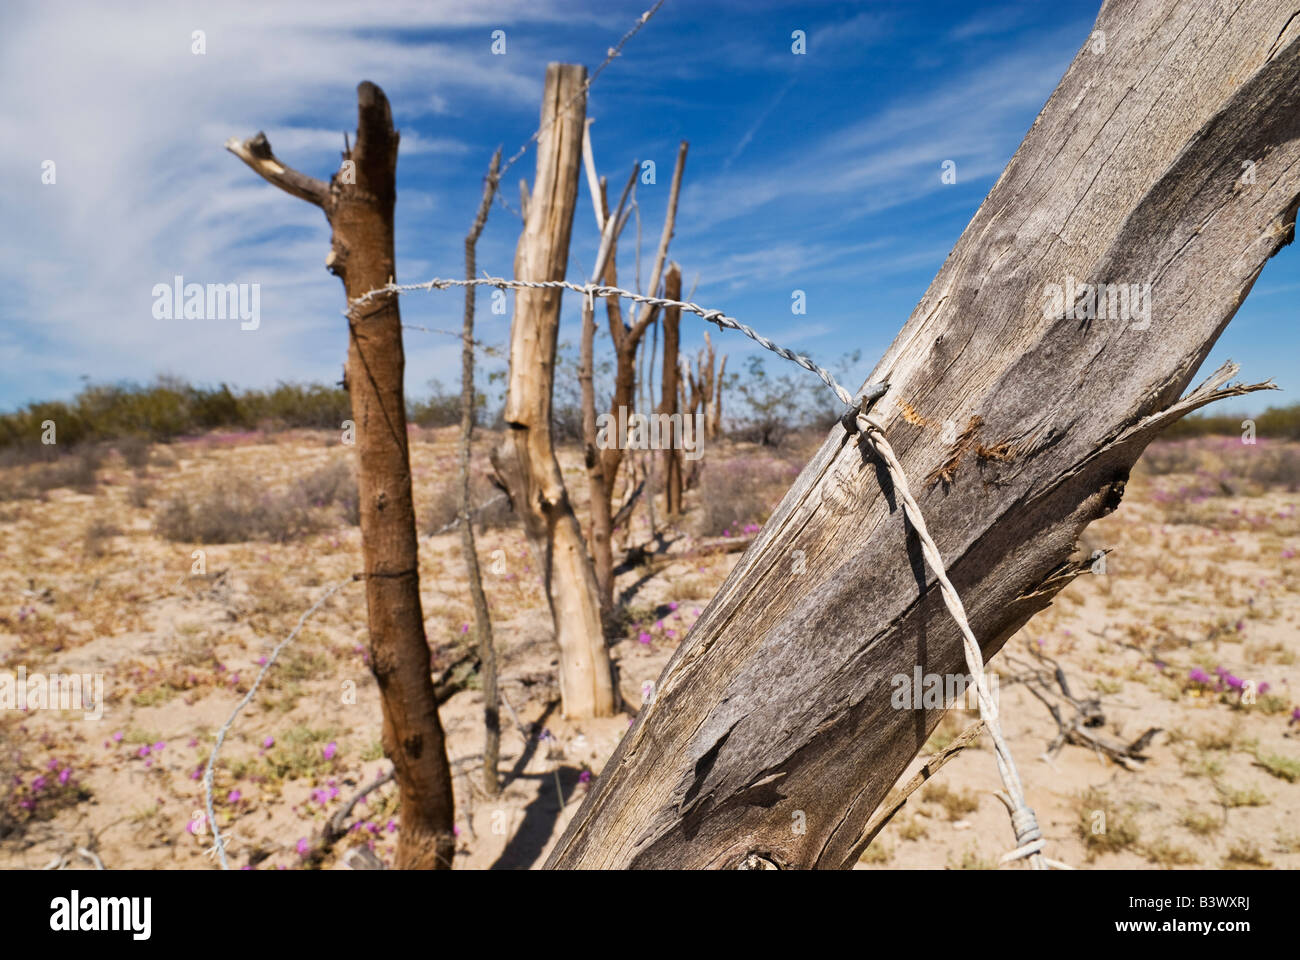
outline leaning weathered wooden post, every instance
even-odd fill
[[[454,850],[452,785],[432,679],[419,592],[417,545],[403,388],[404,356],[397,295],[387,294],[349,309],[349,351],[344,381],[351,399],[359,473],[360,519],[372,666],[381,694],[384,750],[393,761],[400,792],[401,822],[396,866],[409,869],[451,868]],[[358,125],[355,145],[343,155],[343,165],[328,184],[287,167],[275,157],[263,133],[245,141],[229,140],[225,146],[264,178],[289,193],[321,207],[333,231],[327,268],[342,279],[349,302],[395,278],[393,227],[398,136],[385,95],[376,85],[365,81],[358,86]]]
[[[875,411],[899,457],[986,658],[1091,562],[1073,553],[1082,528],[1119,505],[1131,466],[1162,427],[1213,399],[1253,388],[1217,389],[1236,369],[1228,366],[1183,401],[1180,395],[1272,254],[1292,239],[1300,194],[1300,22],[1293,3],[1259,0],[1225,17],[1218,7],[1181,0],[1126,0],[1104,4],[1095,29],[904,327],[868,380],[890,382],[889,392]],[[943,709],[894,708],[896,675],[966,676],[959,634],[903,520],[887,476],[862,438],[837,424],[667,665],[652,700],[619,746],[547,861],[550,867],[734,867],[755,857],[780,867],[851,867],[867,842],[872,814],[943,716]],[[1021,766],[1031,807],[1051,786],[1031,764]]]

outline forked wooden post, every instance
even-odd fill
[[[571,717],[609,716],[617,709],[611,667],[603,630],[594,570],[556,458],[551,428],[552,396],[561,296],[557,289],[519,289],[516,294],[510,346],[510,369],[505,415],[508,435],[492,453],[493,465],[505,485],[542,570],[560,656],[560,683],[564,714]],[[537,155],[537,168],[524,227],[515,256],[515,278],[523,280],[563,280],[565,275],[579,180],[585,111],[585,67],[554,63],[547,68]]]
[[[1218,389],[1236,368],[1227,367],[1187,398],[1179,397],[1272,254],[1292,239],[1300,194],[1300,19],[1295,1],[1261,0],[1226,10],[1190,0],[1107,0],[1092,33],[869,382],[888,380],[891,389],[875,411],[897,453],[986,659],[1090,563],[1074,549],[1084,526],[1118,506],[1132,464],[1162,427],[1207,402],[1253,388]],[[891,678],[901,674],[966,675],[961,641],[869,445],[837,424],[667,665],[652,699],[608,763],[547,861],[549,867],[734,867],[757,859],[780,867],[843,868],[855,863],[874,828],[872,816],[945,712],[893,707]],[[1051,786],[1033,766],[1021,765],[1030,806]],[[1097,311],[1121,283],[1129,294],[1127,316]],[[957,443],[945,438],[945,420],[957,425]]]
[[[603,605],[612,608],[614,581],[611,536],[614,528],[626,523],[636,502],[634,493],[616,513],[611,504],[617,475],[626,458],[622,443],[611,443],[601,450],[599,458],[590,470],[592,480],[591,519],[595,571]],[[616,297],[608,297],[606,303],[611,340],[615,349],[615,382],[609,410],[611,422],[627,422],[636,409],[637,371],[640,344],[655,315],[655,308],[645,304],[628,312],[634,322],[625,324],[621,301]],[[676,215],[688,146],[685,140],[679,144],[669,191],[668,204],[652,271],[649,291],[657,294],[670,242],[675,229]],[[617,230],[612,239],[603,274],[604,284],[618,286],[616,258]],[[608,214],[602,195],[603,216]]]
[[[360,517],[372,666],[380,691],[383,716],[382,745],[394,764],[401,800],[401,825],[396,866],[411,869],[450,868],[454,851],[452,785],[432,679],[419,592],[418,556],[404,400],[404,354],[397,296],[390,295],[349,311],[349,349],[345,380],[352,406],[359,475]],[[275,157],[263,133],[244,141],[230,140],[225,146],[262,177],[289,193],[322,208],[333,231],[327,267],[343,280],[348,301],[386,284],[395,277],[393,227],[398,136],[385,95],[376,85],[365,81],[358,86],[358,127],[355,145],[344,155],[344,163],[328,184],[288,168]]]

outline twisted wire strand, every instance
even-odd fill
[[[617,296],[639,303],[668,308],[678,308],[698,315],[722,328],[737,330],[766,349],[816,375],[829,387],[846,406],[854,405],[853,395],[837,382],[831,373],[808,358],[782,347],[744,323],[717,310],[707,309],[695,303],[645,295],[617,287],[595,284],[580,284],[562,280],[546,281],[515,280],[498,277],[484,277],[471,279],[448,279],[436,278],[422,283],[410,284],[391,283],[363,294],[350,302],[352,308],[363,306],[380,296],[479,285],[518,289],[566,289],[588,296],[604,297]]]
[[[1032,868],[1045,870],[1048,864],[1041,852],[1045,844],[1033,810],[1026,803],[1020,778],[1012,756],[1001,729],[998,711],[989,691],[981,651],[971,629],[963,603],[948,576],[939,550],[929,533],[918,504],[912,495],[903,469],[879,422],[860,412],[856,417],[857,426],[887,467],[896,495],[921,543],[923,555],[937,579],[944,603],[961,632],[967,670],[974,679],[980,715],[992,739],[998,771],[1008,797],[1007,805],[1015,835],[1017,847],[1002,857],[1002,863],[1028,857]]]
[[[539,140],[541,135],[576,102],[587,95],[592,84],[611,62],[619,56],[623,47],[650,19],[667,0],[659,0],[650,9],[642,13],[634,24],[613,47],[608,49],[605,59],[585,80],[581,90],[577,93],[556,112],[551,122],[538,128],[505,163],[496,176],[499,181],[506,173],[526,152],[531,145]],[[502,203],[510,209],[509,204],[502,199]]]
[[[963,603],[947,575],[943,559],[925,523],[918,503],[911,493],[904,469],[884,434],[883,426],[866,413],[870,401],[884,394],[888,383],[870,384],[855,398],[835,380],[832,374],[803,355],[793,353],[734,318],[691,302],[644,295],[616,287],[591,283],[579,284],[561,280],[545,281],[508,280],[497,276],[461,280],[435,278],[423,283],[399,285],[393,282],[351,300],[347,316],[353,317],[353,310],[379,297],[460,286],[481,285],[518,289],[568,289],[590,298],[616,296],[652,306],[680,308],[724,328],[737,330],[764,348],[818,376],[850,410],[841,421],[850,432],[855,428],[866,438],[885,465],[906,516],[920,539],[925,560],[935,574],[945,606],[960,630],[966,666],[975,683],[979,710],[993,741],[996,764],[1006,793],[1000,795],[1010,814],[1016,847],[1001,858],[1001,864],[1027,858],[1032,869],[1066,866],[1043,855],[1045,841],[1033,810],[1027,805],[1019,774],[1001,728],[998,711],[988,687],[982,653],[971,629]]]
[[[226,735],[243,709],[254,697],[263,679],[285,647],[295,639],[308,619],[329,599],[356,578],[352,574],[345,579],[337,583],[316,600],[301,616],[291,633],[275,647],[248,691],[219,730],[212,752],[209,757],[203,780],[206,812],[208,823],[213,832],[214,844],[223,870],[229,870],[224,843],[215,816],[213,804],[213,784],[215,764]]]

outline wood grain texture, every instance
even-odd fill
[[[507,435],[492,453],[492,462],[522,520],[533,553],[542,572],[560,654],[560,683],[564,714],[570,717],[609,716],[617,707],[608,651],[603,632],[595,573],[556,458],[551,428],[552,398],[561,297],[559,289],[518,289],[511,329],[510,371],[505,413]],[[565,278],[578,185],[585,112],[585,67],[555,63],[548,65],[543,98],[536,176],[515,258],[515,278],[525,280],[560,280]]]
[[[404,352],[398,299],[392,294],[349,314],[349,346],[345,377],[356,432],[359,508],[372,670],[381,693],[383,750],[393,761],[401,799],[401,830],[395,865],[405,869],[450,869],[454,853],[452,784],[431,672],[419,590],[418,557],[404,397]],[[387,97],[377,85],[365,80],[357,88],[358,122],[355,146],[344,153],[344,166],[326,184],[285,166],[274,155],[263,133],[244,141],[228,140],[227,148],[275,186],[322,208],[331,228],[331,249],[325,266],[343,281],[349,302],[395,278],[394,217],[399,139]]]
[[[1295,2],[1205,3],[1180,0],[1106,2],[1094,28],[1105,32],[1105,52],[1085,44],[906,324],[869,378],[893,385],[878,409],[987,657],[1088,565],[1071,557],[1083,526],[1118,506],[1130,468],[1148,442],[1170,421],[1222,394],[1209,386],[1179,404],[1178,398],[1273,252],[1291,240],[1300,188],[1300,59]],[[733,867],[755,855],[782,867],[845,868],[857,861],[870,818],[938,722],[943,711],[892,709],[890,678],[920,665],[925,673],[965,674],[960,642],[883,472],[865,444],[835,427],[665,668],[654,701],[643,710],[547,861],[549,867]],[[1046,284],[1076,281],[1152,284],[1151,324],[1045,318]],[[1241,180],[1246,159],[1255,163],[1255,183]],[[945,420],[954,424],[958,443],[945,442]],[[791,829],[801,810],[807,831]]]

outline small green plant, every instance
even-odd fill
[[[1180,758],[1184,770],[1190,777],[1205,777],[1213,779],[1222,774],[1224,768],[1222,760],[1208,753],[1197,753],[1191,752],[1183,754]]]
[[[1221,830],[1223,826],[1223,821],[1221,817],[1209,811],[1190,810],[1185,813],[1180,822],[1189,831],[1199,836],[1208,836]]]
[[[1256,764],[1262,767],[1275,777],[1294,783],[1300,779],[1300,759],[1269,753],[1256,753]]]
[[[151,707],[160,705],[172,699],[176,695],[176,690],[168,686],[164,685],[135,693],[131,697],[131,703],[138,707]]]
[[[885,842],[877,838],[864,852],[860,858],[860,862],[870,864],[885,864],[893,857],[893,851]]]
[[[1285,853],[1300,853],[1300,834],[1293,833],[1289,831],[1283,830],[1278,833],[1275,838],[1275,842],[1278,852]]]
[[[278,780],[289,780],[313,776],[332,769],[335,751],[330,748],[338,732],[332,729],[314,729],[304,724],[287,731],[276,740],[275,746],[265,752],[265,756],[261,758],[260,765],[266,776]]]
[[[1199,859],[1193,851],[1186,847],[1174,843],[1167,838],[1161,837],[1146,845],[1141,851],[1147,860],[1163,868],[1192,865],[1198,863]]]
[[[1120,852],[1135,847],[1139,839],[1139,829],[1130,811],[1113,803],[1103,791],[1095,787],[1090,787],[1079,796],[1076,802],[1077,834],[1084,844],[1087,857],[1090,861],[1100,854]]]
[[[1258,697],[1254,708],[1265,715],[1276,715],[1286,712],[1290,702],[1284,697],[1270,693]]]
[[[934,803],[943,808],[950,820],[957,820],[966,814],[975,812],[979,806],[979,796],[968,790],[953,790],[945,782],[931,781],[921,795],[926,802]]]
[[[1240,721],[1235,719],[1225,730],[1217,730],[1213,729],[1202,731],[1195,735],[1194,742],[1201,751],[1225,751],[1233,749],[1241,738],[1241,728]]]
[[[905,819],[898,825],[897,832],[902,839],[915,841],[928,836],[928,827],[923,818],[919,816],[913,816]]]
[[[1235,841],[1223,859],[1222,866],[1226,869],[1243,868],[1268,868],[1272,866],[1271,862],[1266,859],[1255,842],[1242,838]]]
[[[948,863],[950,869],[969,870],[991,870],[996,869],[996,864],[993,860],[980,856],[977,844],[973,844],[964,850],[958,862],[954,866],[950,857]]]
[[[1219,793],[1221,804],[1230,809],[1241,807],[1257,807],[1266,805],[1270,802],[1267,796],[1257,788],[1253,787],[1243,788],[1233,788],[1227,787],[1220,783],[1215,783],[1216,789]]]
[[[324,654],[308,646],[288,650],[277,659],[275,671],[269,676],[276,677],[277,682],[269,685],[278,686],[280,680],[288,682],[317,679],[330,673],[330,661]]]

